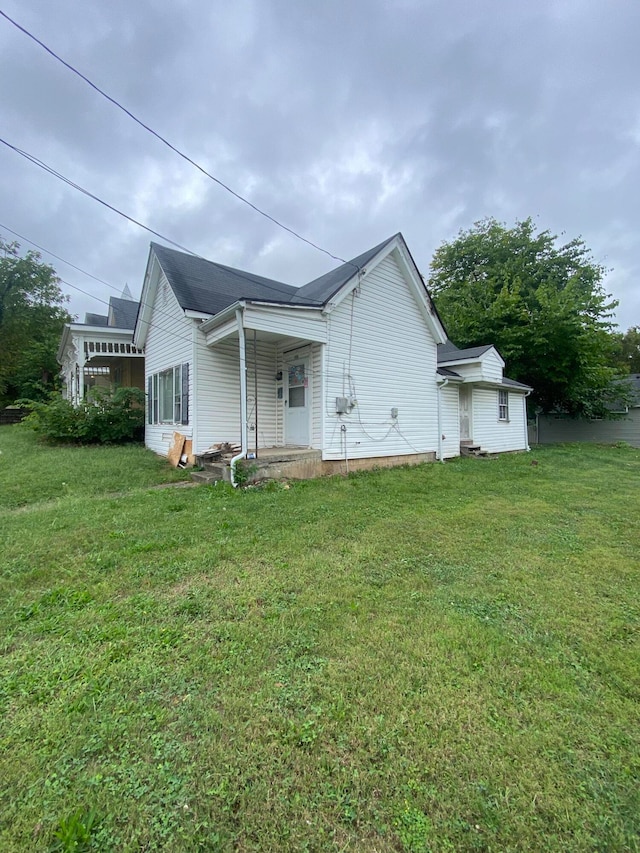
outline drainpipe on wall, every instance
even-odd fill
[[[449,379],[446,379],[437,385],[437,410],[438,432],[438,457],[439,461],[444,462],[443,449],[442,423],[441,408],[441,390],[449,384]]]
[[[241,449],[239,453],[233,457],[230,464],[231,468],[231,481],[233,488],[238,487],[234,475],[235,464],[246,456],[247,450],[247,387],[246,364],[246,349],[245,332],[243,322],[243,313],[242,308],[236,308],[236,318],[238,327],[239,341],[240,385],[240,404],[241,426]]]
[[[527,408],[527,404],[526,402],[527,398],[531,392],[529,391],[524,394],[523,400],[524,416],[525,449],[526,447],[526,451],[530,451],[528,436],[528,429]]]

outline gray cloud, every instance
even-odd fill
[[[484,3],[459,0],[295,3],[285,0],[169,4],[157,2],[70,3],[27,9],[13,0],[4,9],[160,133],[259,206],[335,254],[349,258],[401,229],[424,272],[437,245],[486,214],[508,221],[534,215],[541,226],[571,237],[581,234],[597,258],[613,269],[605,284],[621,302],[617,317],[622,328],[640,323],[640,295],[635,285],[638,269],[640,95],[636,83],[640,62],[636,47],[640,10],[636,3],[598,4],[584,0],[552,0],[531,4],[500,0]],[[111,203],[206,257],[295,283],[324,272],[332,261],[264,220],[171,153],[6,22],[0,20],[0,90],[3,106],[3,135]],[[0,221],[113,284],[140,292],[150,237],[3,148],[0,152]],[[55,262],[63,278],[106,299],[110,291]],[[74,311],[99,310],[99,304],[73,294]]]

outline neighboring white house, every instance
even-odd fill
[[[332,463],[349,460],[354,467],[420,461],[459,455],[462,436],[490,451],[527,449],[525,397],[530,389],[502,378],[503,361],[492,346],[476,358],[472,351],[457,351],[450,342],[402,235],[398,234],[305,286],[296,287],[221,265],[152,243],[133,340],[134,347],[144,349],[147,398],[146,444],[155,451],[166,456],[176,430],[191,440],[195,454],[219,442],[240,443],[244,452],[274,447],[302,447],[315,449],[330,471]]]
[[[65,323],[56,359],[60,362],[64,397],[77,406],[83,399],[87,391],[94,387],[126,386],[144,388],[144,352],[132,344],[133,335],[139,303],[132,299],[129,289],[125,287],[122,298],[110,297],[108,315],[101,315],[89,313],[85,315],[85,323]]]

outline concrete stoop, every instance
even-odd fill
[[[480,445],[477,445],[471,442],[461,442],[460,447],[460,455],[467,457],[486,457],[489,453],[482,449]]]
[[[322,467],[321,451],[304,448],[267,448],[258,452],[258,458],[249,458],[241,460],[248,477],[248,483],[257,483],[269,480],[294,479],[310,479],[321,476],[323,472]],[[191,473],[192,479],[196,482],[204,484],[212,484],[216,482],[231,482],[230,458],[212,462],[196,457],[203,470]]]

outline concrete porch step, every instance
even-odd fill
[[[246,458],[241,461],[251,483],[274,479],[307,479],[322,475],[322,455],[320,450],[300,447],[273,447],[258,449],[258,458]],[[205,457],[196,457],[203,470],[191,473],[191,476],[195,483],[212,484],[216,482],[231,482],[230,457],[225,457],[216,461],[207,461]]]
[[[480,445],[469,443],[460,443],[460,452],[462,456],[473,456],[478,457],[483,456],[487,456],[487,451],[483,450]]]
[[[191,477],[194,482],[205,484],[212,484],[216,482],[231,482],[230,470],[229,465],[222,463],[206,463],[202,471],[196,471],[191,473]]]

